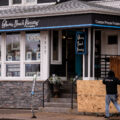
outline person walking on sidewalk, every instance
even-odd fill
[[[106,86],[106,97],[105,104],[106,102],[105,111],[105,118],[109,118],[110,116],[109,111],[109,107],[111,101],[115,106],[119,113],[120,113],[120,106],[117,102],[117,96],[118,98],[117,89],[117,85],[119,84],[120,86],[120,80],[118,80],[115,76],[114,72],[110,70],[108,73],[108,77],[104,78],[103,80],[103,84],[107,85]]]

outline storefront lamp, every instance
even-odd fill
[[[60,1],[61,0],[56,0],[56,3],[59,3]]]

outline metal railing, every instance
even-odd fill
[[[97,79],[107,77],[107,75],[110,69],[110,57],[115,56],[120,56],[120,55],[115,55],[101,54],[97,54],[95,57],[95,76]]]
[[[43,96],[42,103],[42,107],[45,107],[45,93],[44,95],[45,89],[45,84],[50,81],[49,80],[48,78],[47,80],[43,82]]]
[[[34,99],[33,101],[35,92],[35,88],[37,76],[36,73],[33,77],[33,81],[31,93],[32,100],[31,103],[31,108],[32,114],[32,118],[37,118],[35,115],[34,107],[33,103],[34,105]]]
[[[71,93],[71,109],[73,109],[73,104],[74,92],[74,87],[76,83],[76,82],[79,78],[80,76],[76,75],[73,79],[72,84],[71,88],[72,86]]]

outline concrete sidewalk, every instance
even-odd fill
[[[0,120],[107,120],[102,116],[100,116],[96,117],[98,116],[94,116],[88,115],[90,116],[86,115],[74,114],[68,114],[56,113],[52,113],[38,112],[38,110],[35,114],[37,118],[32,118],[32,114],[30,110],[0,110]],[[111,117],[110,120],[120,120],[120,117]]]

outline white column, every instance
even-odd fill
[[[1,59],[2,57],[1,62],[1,75],[3,79],[6,75],[6,67],[4,62],[6,58],[5,54],[6,56],[5,51],[6,51],[5,48],[6,48],[5,45],[5,39],[6,35],[7,34],[3,33],[1,35],[2,42],[1,40],[1,57],[2,55]]]
[[[49,32],[47,31],[41,31],[40,33],[41,47],[41,80],[46,80],[49,76],[49,65],[50,67],[49,62],[49,51],[50,53],[49,46]]]
[[[93,76],[91,77],[95,78],[95,28],[93,31]]]
[[[85,77],[85,55],[83,55],[83,81]]]
[[[88,79],[90,79],[90,71],[91,73],[90,69],[91,59],[91,28],[89,28],[88,31]]]

